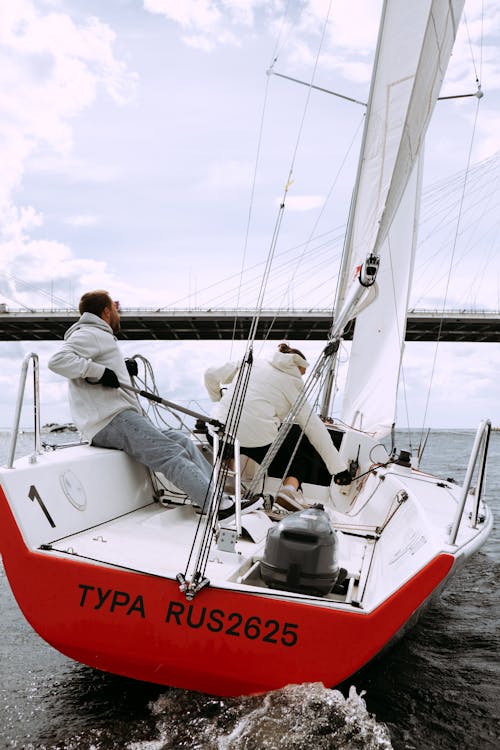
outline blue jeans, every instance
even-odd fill
[[[132,410],[125,410],[114,417],[108,424],[93,437],[92,444],[99,447],[119,449],[123,451],[145,465],[151,470],[160,472],[180,490],[186,493],[194,505],[204,508],[206,501],[210,498],[212,467],[187,435],[178,429],[170,428],[161,430],[155,427],[148,417]]]

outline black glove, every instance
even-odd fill
[[[351,473],[347,470],[345,470],[336,474],[335,473],[333,480],[336,485],[346,486],[351,484],[352,480]]]
[[[133,377],[137,376],[138,374],[138,367],[137,362],[133,359],[125,359],[125,364],[129,375]]]
[[[98,383],[106,387],[114,388],[118,388],[120,385],[119,381],[114,371],[108,368],[105,368],[104,372]]]

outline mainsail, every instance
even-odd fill
[[[377,280],[378,296],[367,312],[358,314],[341,417],[343,421],[379,435],[387,434],[394,420],[397,386],[404,337],[408,292],[412,274],[420,177],[416,165],[421,153],[425,135],[450,57],[464,0],[421,0],[415,3],[386,0],[383,10],[357,177],[347,234],[336,309],[340,309],[353,282],[353,270],[362,265],[369,252],[380,257],[380,271]]]

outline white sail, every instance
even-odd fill
[[[421,148],[450,56],[464,0],[421,0],[417,3],[405,3],[398,0],[385,0],[372,81],[355,192],[346,241],[345,263],[347,269],[338,302],[342,303],[353,269],[361,263],[369,252],[379,252]]]
[[[385,320],[394,314],[394,293],[386,287],[387,278],[397,269],[397,284],[403,287],[397,294],[399,306],[407,299],[412,260],[415,206],[404,205],[408,223],[398,217],[397,239],[388,237],[423,145],[425,135],[451,53],[464,0],[421,0],[415,3],[386,0],[383,10],[356,185],[347,234],[337,305],[337,311],[346,297],[351,283],[359,284],[352,271],[362,264],[369,252],[380,256],[380,301],[365,314],[358,316],[353,347],[354,354],[349,365],[347,392],[341,418],[349,423],[363,415],[363,428],[380,434],[387,430],[387,425],[394,408],[404,332],[399,336],[400,322],[393,328],[372,319],[376,312]],[[373,344],[365,347],[372,334],[363,332],[365,325],[385,332],[376,336],[378,347],[385,349],[386,357],[378,356],[380,371],[375,368]],[[387,383],[388,374],[396,373],[396,383],[373,393],[374,383]],[[397,347],[386,342],[386,338],[398,339]],[[416,191],[408,187],[407,196],[412,195],[416,201]],[[401,240],[406,230],[409,239]],[[419,180],[415,173],[415,186]]]
[[[348,380],[344,394],[342,418],[346,423],[380,437],[388,435],[395,420],[396,397],[405,335],[406,318],[416,242],[418,211],[420,203],[421,173],[421,158],[413,171],[382,250],[383,260],[376,281],[377,298],[357,316],[355,332],[351,349]]]

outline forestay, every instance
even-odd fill
[[[336,310],[341,307],[351,283],[357,283],[355,271],[370,252],[380,256],[380,271],[377,280],[378,296],[367,312],[358,314],[341,417],[344,421],[381,436],[388,433],[394,420],[397,386],[404,336],[407,302],[412,270],[420,179],[415,166],[421,152],[425,135],[451,53],[464,0],[421,0],[417,3],[404,3],[399,0],[387,0],[384,4],[357,178],[347,235]]]

